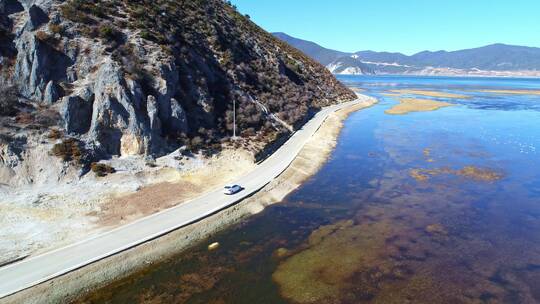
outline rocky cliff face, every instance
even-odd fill
[[[185,145],[192,150],[203,148],[217,150],[232,132],[233,100],[236,105],[237,128],[246,145],[266,144],[275,140],[283,133],[300,126],[310,115],[322,106],[354,98],[354,94],[339,83],[324,67],[262,30],[221,0],[92,0],[0,0],[0,145],[0,174],[3,184],[29,154],[28,150],[46,151],[63,159],[83,163],[113,156],[140,155],[156,156]]]

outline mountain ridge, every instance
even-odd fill
[[[411,55],[407,55],[397,52],[379,52],[367,50],[350,53],[337,51],[319,46],[325,50],[325,54],[333,55],[331,62],[326,64],[328,57],[320,62],[332,71],[336,71],[334,66],[340,66],[342,70],[352,69],[361,64],[369,67],[359,74],[367,74],[371,71],[376,74],[426,74],[455,75],[462,74],[471,75],[480,74],[500,76],[519,75],[540,75],[540,48],[534,47],[512,45],[500,43],[496,43],[488,45],[469,49],[451,51],[440,50],[436,51],[422,51]],[[277,37],[284,40],[302,51],[306,41],[280,33]],[[317,43],[309,42],[311,47],[307,54],[318,60],[316,47]],[[348,57],[352,57],[360,62],[352,62]]]
[[[300,39],[292,37],[285,33],[281,32],[274,32],[273,35],[278,38],[286,42],[299,49],[307,55],[313,58],[317,58],[317,61],[326,66],[337,58],[348,55],[350,53],[338,51],[325,48],[313,42]]]

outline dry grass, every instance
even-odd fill
[[[62,142],[54,145],[52,150],[52,154],[60,158],[64,161],[74,161],[80,164],[84,156],[85,151],[83,147],[81,142],[76,139],[72,138],[68,138]]]
[[[33,114],[32,116],[32,113],[25,112],[21,112],[17,114],[16,119],[15,119],[18,124],[21,124],[26,125],[34,123],[35,119]]]
[[[56,140],[62,138],[64,135],[62,131],[58,129],[51,129],[47,137],[52,140]]]
[[[97,223],[101,226],[116,226],[183,203],[215,189],[230,181],[243,175],[252,170],[255,165],[248,152],[224,150],[219,156],[212,158],[207,165],[201,169],[189,172],[179,172],[173,169],[161,169],[158,173],[166,179],[161,182],[145,186],[136,192],[130,193],[119,193],[105,202],[100,213],[96,214],[98,218]],[[112,178],[121,179],[121,175],[110,177]]]

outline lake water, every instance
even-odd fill
[[[141,273],[97,291],[80,301],[98,303],[540,303],[540,96],[507,90],[540,90],[540,80],[516,79],[342,76],[341,80],[349,86],[365,89],[365,93],[381,100],[376,106],[353,114],[347,120],[335,150],[323,168],[299,189],[278,204],[190,250]],[[389,115],[384,112],[405,97],[411,97],[445,101],[455,105],[430,112],[416,112],[403,115]],[[410,93],[399,96],[391,90],[425,90],[463,95],[463,98],[428,97]],[[215,241],[222,245],[210,253],[205,246]]]

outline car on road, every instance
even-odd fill
[[[224,187],[224,194],[228,195],[232,195],[237,193],[243,190],[243,188],[241,186],[237,185],[228,185]]]

